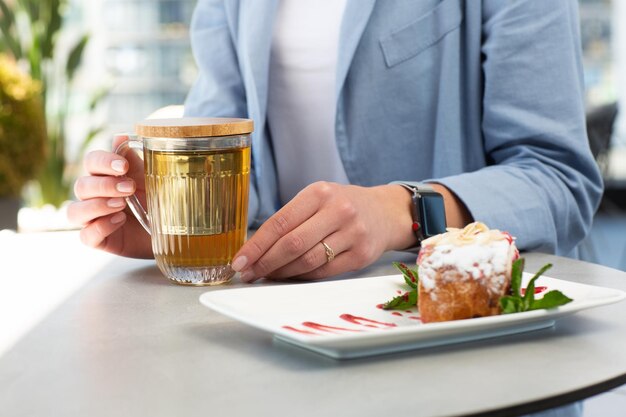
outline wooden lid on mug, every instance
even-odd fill
[[[158,119],[148,119],[138,123],[135,127],[136,134],[143,137],[162,138],[185,138],[226,136],[246,134],[252,133],[254,126],[253,120],[249,119],[233,118],[196,118],[188,117],[186,118]]]

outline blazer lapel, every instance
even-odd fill
[[[239,18],[237,31],[238,35],[236,42],[240,69],[245,87],[248,113],[248,117],[253,119],[255,123],[255,130],[252,137],[253,170],[257,187],[260,218],[269,217],[279,206],[277,185],[272,151],[266,131],[266,112],[268,92],[268,78],[271,42],[273,31],[273,24],[279,0],[240,0]]]
[[[376,0],[348,0],[344,14],[340,35],[337,68],[337,72],[335,97],[338,98],[343,86],[355,52],[373,9]]]
[[[250,117],[259,118],[255,121],[263,124],[266,113],[270,51],[274,20],[278,3],[278,0],[241,0],[240,7],[239,35],[238,44],[240,54],[239,59],[248,93],[249,109],[252,113]]]

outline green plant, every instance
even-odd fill
[[[10,59],[4,55],[0,55],[0,196],[7,197],[19,197],[26,182],[34,178],[40,171],[44,162],[44,158],[46,139],[46,126],[40,97],[41,89],[40,83],[18,69],[17,65]]]
[[[71,185],[74,180],[66,154],[66,132],[74,79],[81,64],[84,52],[90,38],[87,33],[78,37],[68,52],[59,50],[57,42],[64,25],[64,15],[68,7],[68,0],[0,0],[0,51],[12,55],[16,61],[27,68],[32,78],[40,81],[42,102],[47,121],[47,145],[46,162],[37,179],[38,197],[34,203],[39,205],[47,203],[59,206],[70,197]],[[92,139],[103,129],[95,126],[86,133],[79,151],[79,157]],[[89,109],[93,111],[103,96],[102,91],[98,91],[90,101]]]

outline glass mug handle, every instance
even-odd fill
[[[128,138],[117,147],[114,152],[126,158],[128,151],[134,151],[143,161],[143,143],[136,135],[126,134],[114,135],[117,137],[124,137]],[[135,194],[134,194],[125,198],[128,205],[139,222],[147,232],[151,235],[151,223],[147,212]]]

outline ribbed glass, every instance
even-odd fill
[[[144,157],[148,213],[150,218],[153,250],[158,266],[167,277],[180,284],[201,285],[219,284],[230,280],[234,274],[230,264],[234,255],[244,243],[246,237],[250,163],[250,146],[229,149],[191,150],[154,149],[144,143]]]

